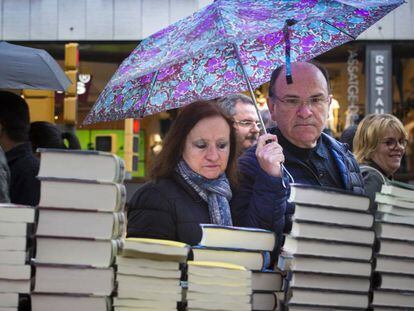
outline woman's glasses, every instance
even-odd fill
[[[381,143],[386,145],[388,148],[392,149],[392,150],[397,148],[397,144],[403,148],[405,149],[408,143],[408,140],[404,138],[402,138],[398,140],[394,138],[388,138],[382,141],[381,142]]]

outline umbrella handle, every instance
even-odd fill
[[[245,69],[244,65],[241,60],[239,51],[238,46],[234,43],[232,43],[234,49],[238,60],[242,69],[243,75],[246,81],[250,95],[254,103],[254,106],[256,110],[256,112],[264,134],[267,134],[267,131],[263,121],[262,117],[258,108],[255,96],[249,78]],[[283,174],[285,172],[291,181],[294,182],[294,180],[292,176],[286,168],[283,163],[280,164],[282,180],[282,184],[285,188],[287,187],[284,181]],[[272,142],[271,140],[267,140],[265,144]]]

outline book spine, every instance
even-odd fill
[[[114,212],[121,212],[123,211],[126,204],[127,195],[125,186],[122,184],[115,184],[118,190],[118,195],[117,204],[114,209]]]
[[[125,213],[123,212],[113,213],[114,217],[114,222],[113,227],[112,238],[119,238],[123,236],[125,231],[126,231],[126,220]]]
[[[115,157],[116,161],[116,179],[113,181],[117,183],[121,183],[124,181],[126,172],[125,163],[123,159],[115,155],[112,155]]]

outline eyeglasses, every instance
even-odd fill
[[[249,128],[253,128],[255,124],[260,130],[261,126],[261,123],[258,121],[245,120],[237,121],[235,119],[234,123],[240,125],[242,127]]]
[[[397,140],[394,138],[388,138],[382,141],[381,142],[381,143],[386,145],[388,148],[392,149],[392,150],[397,148],[397,144],[403,148],[407,148],[406,147],[408,143],[408,140],[404,138]]]
[[[303,104],[307,104],[309,108],[318,108],[322,106],[328,101],[330,97],[320,96],[310,97],[305,100],[301,99],[302,98],[293,97],[279,98],[278,96],[274,95],[276,99],[284,104],[288,107],[292,109],[297,109],[303,105]]]

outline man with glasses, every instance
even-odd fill
[[[233,120],[236,131],[238,146],[241,152],[242,152],[256,144],[260,131],[260,124],[254,104],[251,98],[242,94],[234,94],[222,98],[219,103],[220,108]]]
[[[293,204],[287,202],[290,191],[289,184],[292,180],[282,168],[285,167],[296,183],[330,187],[349,190],[358,193],[363,193],[363,182],[357,162],[346,146],[322,132],[327,120],[329,108],[332,98],[327,71],[318,64],[309,62],[291,63],[293,82],[289,85],[286,81],[285,67],[280,67],[273,72],[270,80],[268,106],[277,127],[270,130],[269,134],[259,137],[257,146],[246,151],[244,155],[239,158],[239,168],[243,177],[232,201],[233,213],[238,215],[234,219],[243,219],[238,225],[242,226],[253,222],[258,227],[275,231],[280,238],[291,229],[291,219],[294,209]]]

